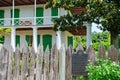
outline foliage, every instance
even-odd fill
[[[86,66],[86,70],[88,71],[88,80],[120,80],[120,65],[116,63],[109,60],[98,60],[95,64],[91,63],[89,63],[87,67]]]
[[[109,32],[105,31],[107,32],[98,32],[100,33],[94,32],[92,34],[92,45],[96,51],[98,51],[100,44],[104,45],[106,49],[108,49],[110,45],[110,36]],[[81,44],[85,50],[86,48],[86,36],[75,36],[74,39],[74,48],[75,48],[79,45],[77,44]]]
[[[83,25],[78,23],[83,23],[85,21],[90,22],[94,22],[100,24],[102,24],[102,26],[98,26],[101,30],[105,31],[106,30],[110,32],[111,36],[111,44],[114,44],[118,49],[118,44],[116,40],[118,40],[117,37],[118,39],[118,34],[120,34],[120,0],[49,0],[47,4],[46,3],[46,8],[53,7],[63,8],[67,10],[68,14],[63,16],[59,18],[53,23],[55,23],[54,28],[55,26],[55,30],[57,30],[61,27],[63,27],[59,30],[67,30],[72,27],[73,28],[78,27],[79,24],[79,27]],[[82,12],[84,13],[83,14],[80,12],[79,14],[76,15],[80,15],[82,14],[82,16],[78,17],[74,16],[75,15],[71,13],[71,10],[78,6],[85,7],[87,9],[87,13]],[[74,24],[74,25],[71,26],[71,21],[73,25]],[[71,15],[68,17],[66,16]],[[71,20],[70,21],[70,22],[67,21]],[[78,20],[79,18],[79,22]],[[64,22],[65,20],[65,24]],[[75,22],[75,24],[73,23]]]
[[[97,52],[100,46],[100,44],[104,45],[106,49],[108,49],[110,45],[110,36],[109,32],[105,31],[107,32],[101,32],[103,33],[98,32],[100,33],[93,32],[92,35],[92,45]]]
[[[11,32],[11,29],[7,28],[9,29],[0,28],[0,37],[1,37],[5,34],[7,34]]]
[[[87,0],[49,0],[49,2],[47,2],[46,7],[47,8],[52,7],[56,7],[60,8],[61,7],[66,9],[69,10],[72,8],[76,7],[77,6],[85,7],[87,3]]]

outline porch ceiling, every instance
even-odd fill
[[[34,0],[14,0],[15,2],[15,6],[24,5],[30,5],[34,4]],[[12,6],[12,0],[0,0],[0,7]],[[49,0],[36,0],[36,3],[39,4],[43,4],[47,2]]]

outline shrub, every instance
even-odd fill
[[[98,60],[95,64],[91,63],[89,63],[87,67],[86,66],[86,70],[88,71],[88,80],[120,80],[120,65],[116,63],[109,60]]]

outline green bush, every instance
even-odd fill
[[[88,80],[120,80],[120,65],[115,63],[116,62],[113,62],[109,60],[98,60],[95,64],[91,63],[89,63],[87,67],[86,66],[86,70],[88,71]]]

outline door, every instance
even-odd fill
[[[32,45],[33,40],[33,36],[31,35],[26,35],[25,38],[28,45],[29,46],[31,47]]]
[[[45,51],[48,45],[49,49],[53,48],[52,47],[52,35],[43,35],[43,50]]]
[[[54,17],[58,16],[58,8],[52,8],[51,12],[52,20],[53,21],[56,19]]]
[[[68,46],[71,46],[69,45],[73,46],[73,37],[71,36],[69,37],[68,38]]]
[[[16,46],[20,46],[20,36],[18,35],[16,35]]]
[[[36,9],[36,24],[38,25],[43,24],[43,8],[41,7],[37,8]],[[42,17],[42,18],[41,19],[41,17]]]
[[[14,21],[14,25],[19,25],[19,18],[18,20],[19,16],[19,9],[15,9],[14,12],[14,16],[15,20]],[[11,17],[12,19],[12,15],[13,13],[11,9],[11,11]]]
[[[40,35],[37,35],[37,46],[41,45],[40,44]]]
[[[4,10],[0,10],[0,19],[4,19]],[[4,20],[0,20],[0,25],[4,25]]]

